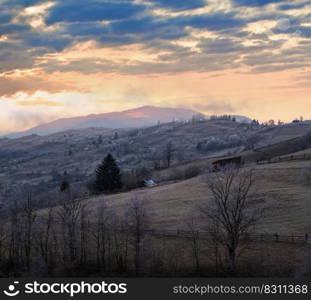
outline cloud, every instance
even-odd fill
[[[103,43],[112,44],[127,44],[150,40],[161,39],[177,39],[183,36],[187,36],[183,26],[179,26],[172,24],[167,21],[156,20],[154,17],[145,17],[143,18],[138,18],[121,21],[117,21],[107,25],[95,23],[78,24],[70,24],[64,28],[64,34],[68,34],[83,39],[92,38]]]
[[[103,72],[104,73],[139,74],[172,73],[192,71],[204,72],[218,70],[234,69],[245,66],[268,72],[275,67],[281,69],[292,68],[306,62],[307,52],[301,53],[308,49],[301,44],[289,48],[290,53],[285,57],[285,52],[275,54],[288,42],[284,39],[274,40],[265,32],[257,33],[246,30],[251,22],[260,29],[260,21],[275,22],[278,16],[284,14],[277,6],[273,11],[265,9],[257,10],[256,7],[272,3],[282,4],[280,0],[273,1],[261,0],[233,0],[235,5],[250,6],[243,9],[232,7],[210,9],[208,1],[202,0],[185,1],[179,0],[147,0],[143,1],[121,0],[91,0],[87,2],[80,0],[53,1],[53,6],[46,5],[46,9],[40,13],[43,23],[38,27],[33,27],[27,17],[23,17],[25,7],[41,4],[48,1],[38,0],[11,0],[3,2],[5,8],[0,15],[0,35],[9,37],[7,41],[0,41],[0,71],[4,72],[16,69],[39,68],[48,72],[74,72],[86,74]],[[96,40],[98,47],[106,48],[140,44],[145,53],[152,53],[155,58],[149,61],[142,60],[138,57],[130,58],[124,54],[117,63],[111,56],[83,57],[76,57],[58,60],[51,59],[54,53],[64,53],[76,43]],[[289,34],[299,31],[306,40],[311,37],[310,27],[299,25],[308,18],[298,14],[290,18],[290,29],[285,31],[278,24],[269,31],[274,35]],[[163,14],[153,10],[159,7],[183,12],[174,13],[164,10]],[[204,7],[208,9],[188,12],[183,11]],[[183,41],[193,44],[193,48],[183,44]],[[213,37],[203,37],[206,32]],[[13,21],[1,24],[1,15],[4,22]],[[16,17],[11,19],[12,14]]]
[[[206,101],[201,101],[204,103],[196,103],[192,106],[197,110],[205,112],[218,114],[219,113],[232,113],[236,112],[238,108],[233,105],[232,104],[229,100],[214,100],[206,99]]]
[[[47,72],[51,73],[59,71],[64,72],[77,72],[85,74],[89,74],[101,72],[102,73],[110,73],[120,71],[120,67],[119,64],[111,62],[111,61],[103,59],[85,58],[76,59],[69,62],[65,63],[53,60],[47,62],[41,65]]]
[[[25,44],[31,47],[39,48],[40,47],[52,49],[58,52],[63,50],[69,46],[73,41],[73,39],[68,37],[59,35],[52,33],[41,34],[39,33],[31,33],[26,36],[24,42],[25,40]],[[49,52],[48,49],[47,52]]]
[[[187,16],[177,17],[169,21],[173,24],[183,26],[189,26],[194,28],[203,29],[207,29],[213,31],[219,31],[230,28],[234,28],[239,29],[247,23],[243,19],[239,18],[235,13],[213,13],[209,14],[191,15]]]
[[[24,48],[19,45],[13,45],[9,43],[0,43],[0,72],[4,72],[9,71],[16,69],[28,69],[33,67],[35,63],[35,57],[30,54],[32,53],[27,52]]]
[[[42,74],[31,75],[17,76],[0,76],[0,97],[9,97],[19,92],[24,92],[30,94],[34,93],[39,90],[59,92],[74,88],[69,83],[65,82],[60,79],[54,78],[42,73]]]
[[[47,2],[47,0],[5,0],[3,4],[6,7],[13,7],[17,6],[24,7],[28,7],[40,4]],[[53,0],[56,1],[58,0]]]
[[[302,3],[290,3],[282,4],[278,6],[278,9],[282,10],[286,10],[299,9],[304,8],[307,4],[308,2],[306,1]]]
[[[207,53],[219,53],[231,53],[243,51],[244,47],[241,43],[240,41],[236,41],[232,39],[228,38],[222,38],[218,39],[204,39],[199,45],[200,49]]]
[[[151,15],[142,17],[138,17],[115,21],[108,24],[104,24],[96,22],[87,22],[67,24],[62,29],[62,34],[66,34],[78,38],[86,40],[91,38],[106,44],[127,44],[154,41],[163,40],[176,40],[190,35],[186,28],[190,27],[202,30],[220,31],[237,29],[245,25],[245,21],[237,17],[232,13],[228,14],[220,13],[212,13],[190,16],[183,16],[177,17],[161,18]]]
[[[311,26],[299,26],[301,27],[297,27],[295,31],[297,34],[297,35],[301,34],[300,35],[306,38],[311,38]]]
[[[1,130],[5,131],[22,130],[32,127],[38,124],[43,123],[50,119],[49,114],[45,107],[45,111],[41,111],[37,109],[33,109],[32,107],[28,106],[27,107],[21,106],[17,106],[15,99],[1,98],[0,96],[0,103],[1,107],[0,114],[0,122]]]
[[[252,70],[253,72],[260,73],[267,73],[276,72],[293,69],[297,69],[305,67],[305,64],[301,63],[288,63],[284,64],[268,64],[261,66],[255,66]]]
[[[1,24],[0,27],[0,36],[3,35],[13,34],[18,33],[24,32],[30,29],[31,28],[27,25],[17,24]]]
[[[39,99],[28,100],[24,100],[16,101],[16,105],[19,106],[31,106],[29,107],[38,106],[55,107],[61,107],[65,105],[59,102],[47,100],[42,98],[37,98]]]

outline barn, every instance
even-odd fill
[[[243,164],[242,158],[241,156],[237,156],[235,157],[229,157],[217,160],[212,163],[214,169],[218,169],[230,166],[239,167]]]

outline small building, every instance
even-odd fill
[[[215,161],[212,164],[214,169],[218,169],[230,166],[237,167],[241,167],[242,163],[242,157],[240,156],[236,156],[238,157],[229,157]]]
[[[154,180],[150,179],[146,179],[145,181],[144,179],[144,185],[147,187],[153,187],[157,185]]]

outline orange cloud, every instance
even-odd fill
[[[21,100],[16,102],[16,105],[19,106],[39,106],[56,107],[60,107],[64,106],[64,104],[59,102],[52,101],[41,98],[42,99],[26,100]]]

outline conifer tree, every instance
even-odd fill
[[[66,180],[65,180],[61,183],[60,187],[60,191],[63,192],[68,191],[70,188],[70,183]]]
[[[98,167],[96,170],[96,177],[94,185],[94,189],[96,193],[108,193],[115,192],[121,189],[122,188],[121,173],[116,161],[112,155],[108,154],[103,161]]]

